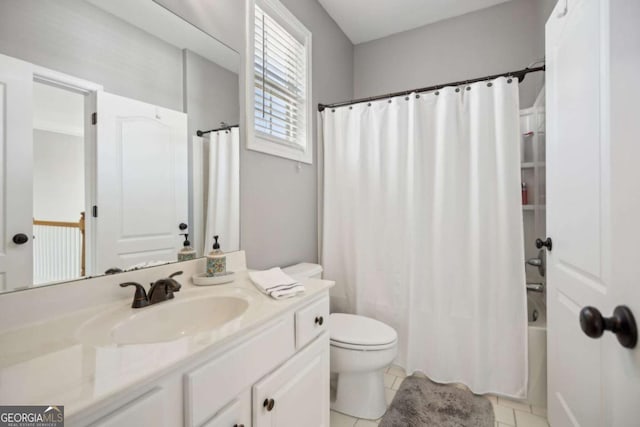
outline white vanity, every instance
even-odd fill
[[[229,262],[238,273],[232,284],[199,288],[191,284],[190,276],[203,270],[203,259],[0,296],[0,349],[0,400],[5,404],[64,405],[66,426],[206,426],[210,427],[271,426],[329,426],[329,289],[334,282],[314,279],[305,282],[306,294],[278,302],[259,292],[247,277],[243,251],[229,254]],[[135,281],[144,284],[168,275],[179,268],[185,272],[178,280],[183,286],[173,300],[138,309],[130,308],[134,290],[118,287],[120,282]]]

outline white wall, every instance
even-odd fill
[[[33,192],[34,202],[34,218],[39,220],[77,222],[80,218],[80,213],[85,210],[84,197],[84,138],[80,136],[75,136],[40,130],[34,130],[33,148],[34,156]]]
[[[357,45],[354,52],[354,95],[358,98],[485,76],[524,68],[537,59],[544,57],[544,24],[556,0],[514,0],[499,5],[373,41]],[[529,75],[521,85],[521,104],[523,108],[532,105],[542,85],[542,73]],[[349,98],[344,94],[341,99]]]

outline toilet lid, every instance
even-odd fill
[[[330,315],[330,340],[336,342],[364,346],[377,346],[391,343],[397,340],[397,334],[395,330],[384,323],[377,320],[362,316],[340,313],[334,313]]]

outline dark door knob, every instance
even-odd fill
[[[611,331],[616,335],[621,345],[626,348],[633,348],[636,346],[638,337],[637,326],[633,315],[630,309],[625,306],[619,306],[614,309],[613,316],[608,318],[603,317],[599,310],[590,306],[586,306],[580,312],[580,322],[581,328],[586,335],[592,338],[600,338],[606,330]]]
[[[274,407],[275,403],[274,399],[265,399],[263,403],[263,407],[267,409],[267,411],[271,411]]]
[[[552,249],[552,239],[550,238],[548,238],[545,240],[544,241],[539,238],[537,240],[536,238],[535,244],[538,249],[543,249],[541,248],[546,247],[548,251],[551,251]]]
[[[180,223],[179,225],[179,229],[184,231],[185,230],[189,227],[188,226],[186,223]]]
[[[27,243],[29,239],[27,235],[23,233],[19,233],[19,234],[14,235],[12,239],[15,244],[21,245]]]
[[[315,324],[320,325],[324,324],[323,323],[323,317],[321,316],[319,316],[315,318]]]

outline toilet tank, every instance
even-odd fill
[[[282,269],[286,274],[298,280],[302,280],[308,278],[322,278],[322,274],[323,270],[322,266],[318,264],[308,263],[299,263]]]

